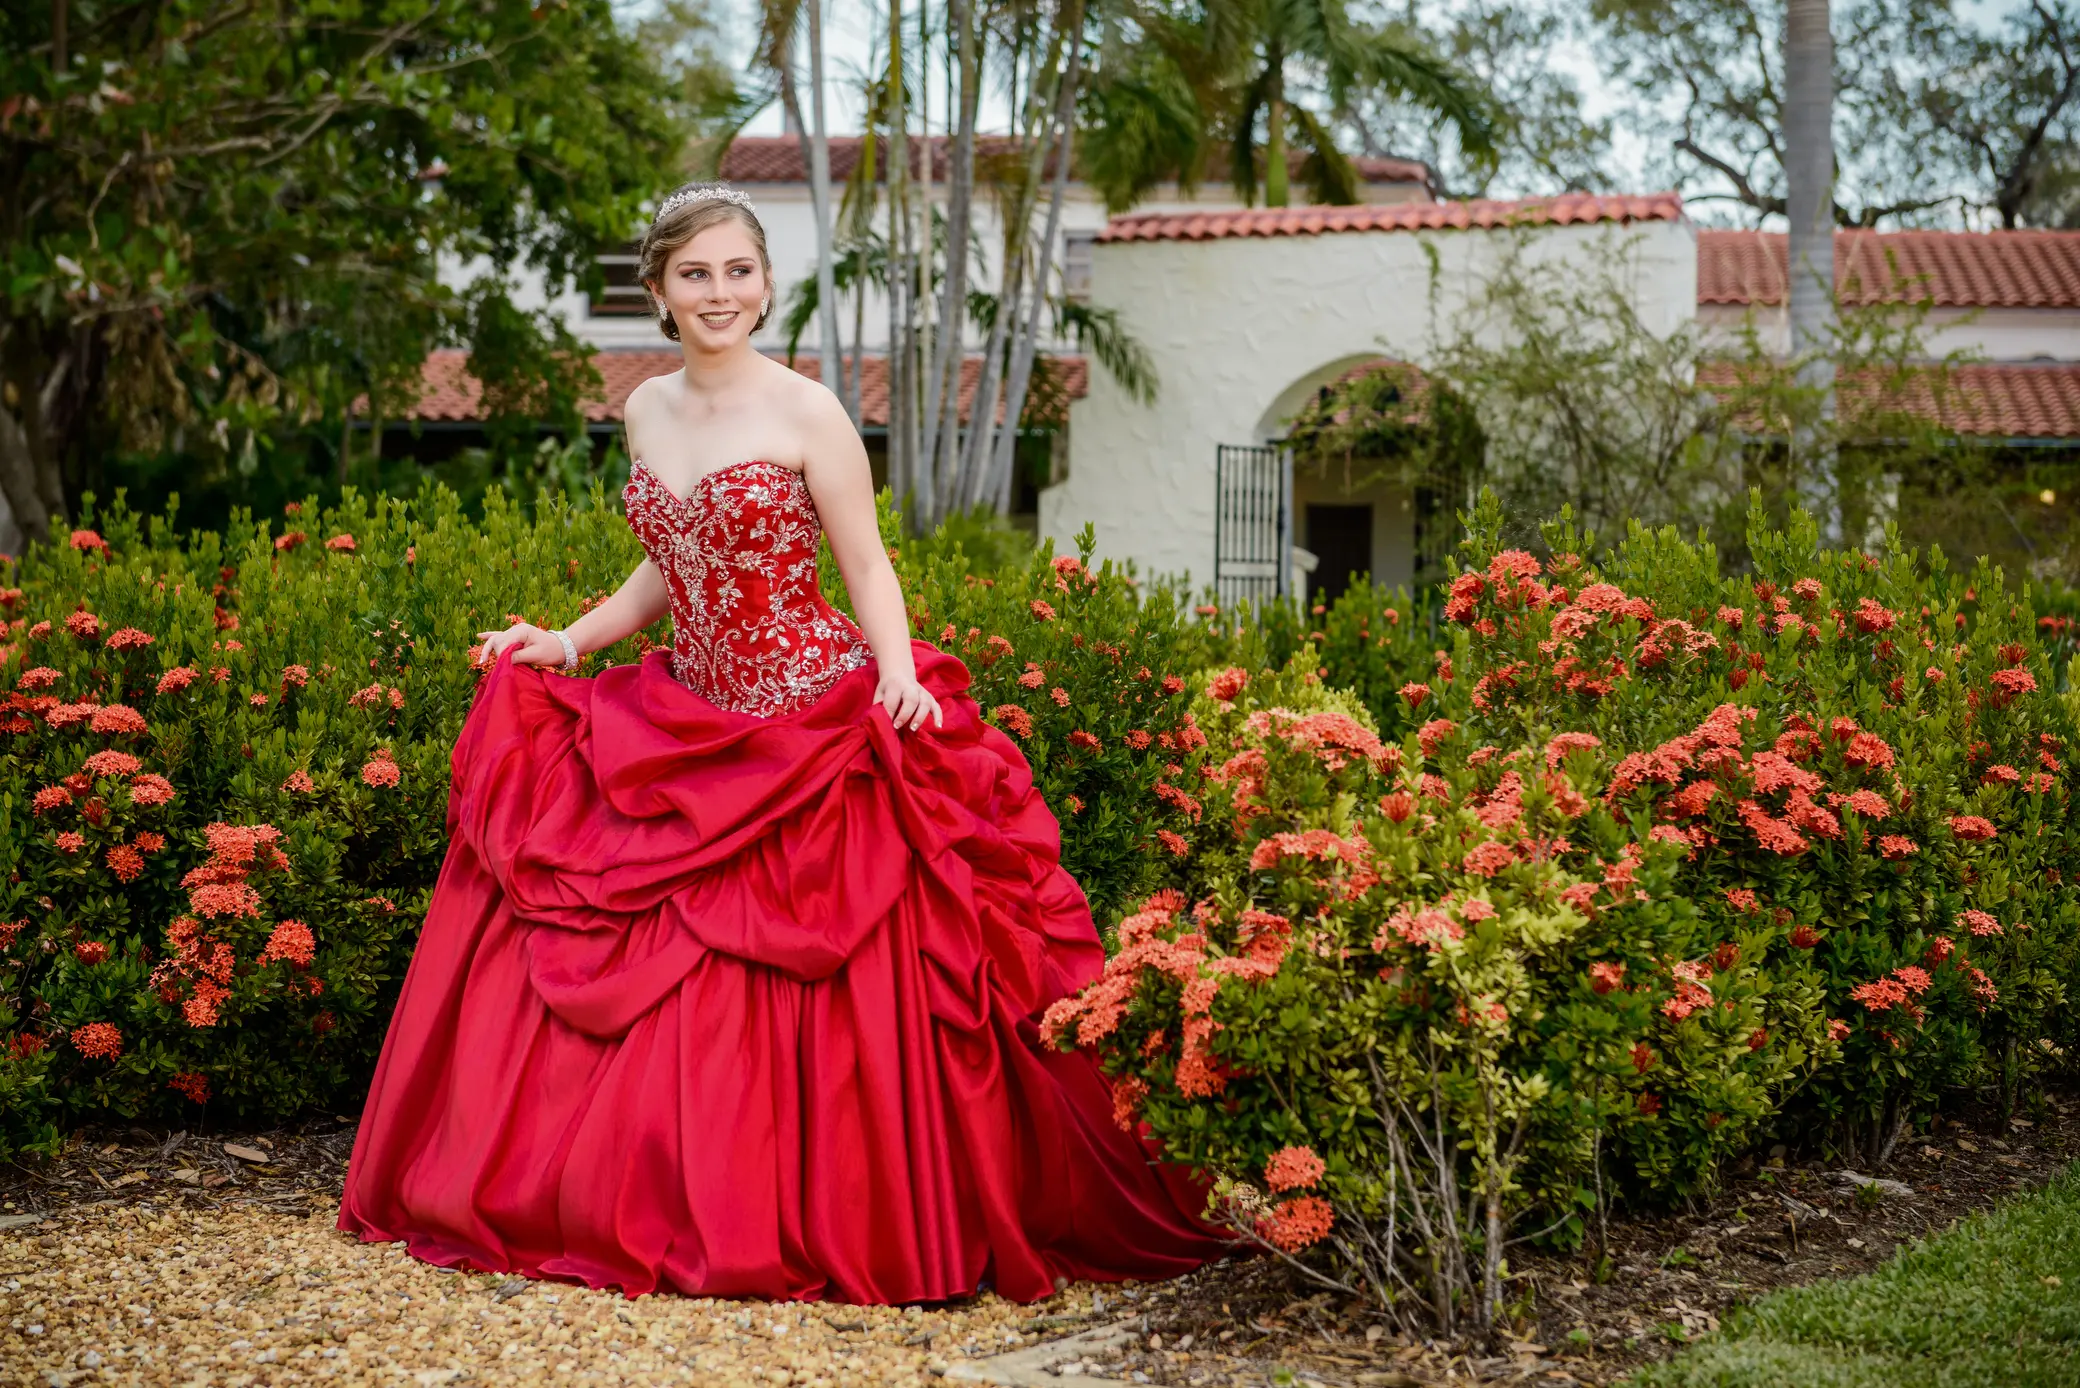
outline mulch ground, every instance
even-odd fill
[[[616,1295],[563,1284],[439,1271],[409,1258],[395,1245],[364,1245],[332,1228],[353,1129],[339,1120],[255,1135],[154,1134],[140,1129],[83,1131],[55,1161],[0,1166],[0,1383],[71,1384],[479,1383],[934,1384],[954,1365],[1134,1316],[1128,1344],[1055,1362],[1055,1373],[1171,1385],[1323,1384],[1380,1388],[1447,1383],[1603,1384],[1713,1328],[1726,1309],[1775,1288],[1868,1270],[1905,1244],[2042,1181],[2080,1154],[2080,1104],[2059,1097],[2001,1138],[1986,1124],[1947,1124],[1904,1145],[1871,1188],[1795,1154],[1732,1180],[1710,1203],[1680,1214],[1613,1220],[1606,1277],[1597,1279],[1584,1256],[1532,1256],[1516,1264],[1515,1301],[1524,1308],[1501,1352],[1474,1353],[1398,1338],[1360,1305],[1313,1293],[1268,1259],[1228,1260],[1167,1284],[1074,1286],[1033,1307],[986,1295],[931,1307],[867,1308]]]

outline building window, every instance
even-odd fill
[[[602,295],[588,298],[588,316],[595,317],[647,316],[655,311],[648,293],[640,283],[638,272],[639,257],[632,248],[628,252],[599,255],[596,259],[605,281]]]
[[[1063,281],[1066,298],[1080,302],[1088,300],[1091,291],[1092,253],[1095,231],[1088,229],[1071,229],[1064,232],[1063,265]]]

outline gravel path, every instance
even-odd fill
[[[362,1244],[333,1228],[337,1203],[322,1198],[306,1216],[233,1205],[209,1211],[112,1203],[51,1211],[41,1222],[0,1232],[0,1384],[403,1384],[703,1384],[905,1385],[935,1383],[955,1361],[997,1354],[1092,1323],[1092,1286],[1076,1285],[1039,1306],[1021,1306],[990,1295],[936,1309],[754,1303],[658,1296],[629,1299],[572,1285],[440,1271],[408,1257],[400,1246]],[[1100,1293],[1117,1307],[1120,1288]]]

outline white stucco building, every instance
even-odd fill
[[[1749,325],[1782,350],[1787,255],[1783,235],[1696,227],[1675,194],[1564,197],[1513,202],[1437,202],[1421,164],[1363,160],[1366,201],[1354,207],[1241,208],[1223,185],[1188,195],[1168,188],[1128,215],[1108,218],[1094,190],[1072,179],[1055,255],[1065,292],[1112,311],[1152,358],[1161,388],[1152,404],[1139,403],[1067,343],[1052,344],[1070,399],[1049,486],[1020,485],[1013,509],[1062,550],[1088,521],[1105,557],[1132,560],[1140,571],[1257,589],[1277,586],[1277,554],[1298,550],[1286,583],[1298,587],[1315,556],[1328,576],[1359,568],[1392,585],[1410,580],[1423,499],[1391,481],[1345,492],[1321,477],[1291,476],[1275,445],[1296,410],[1324,385],[1379,359],[1423,366],[1436,344],[1464,328],[1466,306],[1506,254],[1599,275],[1613,270],[1643,323],[1664,333],[1689,325],[1728,341]],[[1837,291],[1845,303],[1926,301],[1929,350],[1973,354],[1981,363],[1954,374],[1953,424],[2017,448],[2046,447],[2080,458],[2080,232],[1973,233],[1856,231],[1837,234]],[[611,289],[601,298],[533,291],[598,351],[607,392],[591,414],[597,432],[617,431],[622,401],[638,381],[679,367],[680,350],[659,335],[625,257],[604,256]],[[792,136],[738,140],[721,171],[757,201],[782,294],[814,274],[814,235],[800,146]],[[862,314],[864,432],[879,471],[887,417],[886,306],[870,296]],[[419,420],[463,431],[477,414],[459,352],[431,359]],[[976,239],[991,258],[1002,234],[987,198],[977,198]],[[859,138],[832,140],[834,178],[841,183],[862,150]],[[933,199],[945,202],[945,142],[933,143]],[[769,352],[783,347],[776,325],[756,339]]]
[[[1162,386],[1153,405],[1140,405],[1100,372],[1071,410],[1067,476],[1040,494],[1039,529],[1064,548],[1087,520],[1095,524],[1101,554],[1132,558],[1145,573],[1189,573],[1196,583],[1212,580],[1217,526],[1242,545],[1224,544],[1223,576],[1276,577],[1245,528],[1263,525],[1264,503],[1246,495],[1275,484],[1235,450],[1280,439],[1288,419],[1321,387],[1375,358],[1422,364],[1507,253],[1549,263],[1614,266],[1643,321],[1657,332],[1673,333],[1696,311],[1697,235],[1674,194],[1635,198],[1581,196],[1542,203],[1433,203],[1386,207],[1269,209],[1218,214],[1138,213],[1112,220],[1093,248],[1091,292],[1151,352]],[[1391,585],[1410,581],[1416,500],[1397,482],[1346,491],[1328,479],[1290,481],[1290,541],[1303,549],[1340,547],[1352,565]]]

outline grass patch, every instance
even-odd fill
[[[1648,1367],[1628,1381],[1638,1388],[1949,1388],[2067,1388],[2080,1383],[2080,1166],[2069,1167],[2043,1191],[1972,1218],[1943,1234],[1911,1246],[1870,1274],[1774,1293],[1729,1315],[1720,1333],[1665,1363]]]

